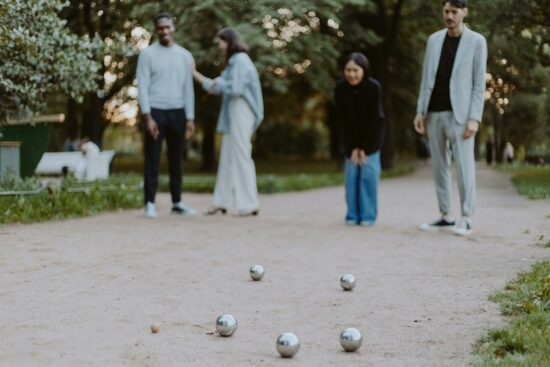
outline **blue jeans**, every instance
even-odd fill
[[[346,159],[345,182],[347,209],[346,221],[349,222],[375,224],[377,216],[377,194],[381,171],[380,156],[380,151],[368,155],[366,163],[359,166]]]

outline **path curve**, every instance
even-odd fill
[[[141,211],[124,211],[75,220],[0,227],[0,366],[343,366],[466,366],[471,360],[472,345],[487,329],[503,322],[497,306],[486,299],[491,292],[500,289],[520,270],[527,270],[535,260],[550,256],[548,251],[533,245],[540,234],[550,235],[550,201],[531,201],[517,195],[507,176],[484,167],[478,170],[478,208],[475,218],[475,234],[470,240],[446,234],[418,232],[417,223],[434,218],[437,210],[429,168],[422,164],[413,175],[381,182],[379,225],[373,228],[350,228],[343,225],[344,204],[342,187],[296,193],[262,196],[262,212],[258,218],[212,217],[181,218],[169,215],[168,196],[159,196],[159,218],[154,221],[141,218]],[[303,344],[294,360],[280,360],[275,349],[275,337],[286,330],[295,332]],[[363,331],[364,343],[359,353],[342,353],[338,343],[339,331],[351,325]],[[233,313],[239,321],[239,329],[230,339],[211,335],[216,317],[221,313]],[[354,273],[359,281],[353,292],[342,292],[339,287],[339,274]],[[247,276],[250,264],[263,263],[267,274],[262,282],[251,282]],[[187,202],[201,209],[209,207],[209,195],[185,195]],[[161,333],[152,335],[148,328],[155,320],[161,324]]]

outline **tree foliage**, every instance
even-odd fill
[[[485,0],[479,3],[479,11],[474,14],[474,18],[481,23],[488,40],[489,52],[488,71],[490,75],[488,82],[489,97],[486,110],[488,119],[494,126],[494,132],[499,154],[507,140],[516,145],[522,145],[532,149],[546,149],[550,146],[550,0]],[[507,19],[503,25],[503,19]]]
[[[52,93],[63,92],[75,98],[81,98],[82,94],[96,89],[96,72],[100,66],[91,57],[100,44],[94,37],[78,37],[66,28],[66,23],[57,16],[65,4],[60,0],[0,0],[0,7],[0,87],[0,121],[9,116],[28,114],[40,112],[45,106],[45,96]]]
[[[340,25],[344,20],[340,18],[344,8],[351,5],[363,5],[371,0],[321,0],[313,2],[302,0],[287,2],[272,0],[250,0],[236,1],[214,0],[183,0],[178,2],[168,1],[153,1],[136,8],[134,15],[143,22],[147,29],[152,29],[151,17],[160,10],[166,11],[173,15],[176,27],[176,40],[193,53],[198,69],[209,76],[215,76],[224,68],[224,61],[221,57],[214,41],[218,30],[228,26],[237,28],[251,48],[251,55],[260,73],[266,108],[266,119],[257,139],[262,142],[262,129],[271,124],[285,125],[278,130],[289,131],[288,126],[294,126],[294,130],[312,115],[304,107],[308,100],[318,101],[317,95],[323,95],[325,100],[329,98],[338,72],[339,46],[342,35]],[[215,124],[217,112],[217,99],[206,95],[199,91],[197,102],[197,119],[203,130],[203,169],[211,169],[213,165]],[[324,110],[323,100],[318,104],[317,110]]]
[[[328,0],[283,2],[279,0],[89,0],[69,0],[64,8],[61,0],[0,1],[0,52],[3,62],[0,66],[0,106],[2,113],[18,111],[38,111],[44,104],[44,95],[62,91],[77,98],[87,91],[81,105],[71,98],[67,104],[68,126],[82,125],[81,133],[100,142],[104,127],[121,115],[119,107],[128,100],[135,109],[135,57],[150,35],[142,30],[153,31],[152,16],[160,11],[167,11],[175,17],[176,41],[193,52],[198,69],[208,76],[215,76],[225,67],[214,41],[217,32],[228,25],[237,28],[251,47],[251,55],[261,75],[266,107],[266,123],[258,133],[258,143],[270,143],[270,151],[288,152],[326,150],[327,144],[313,144],[313,140],[327,140],[327,130],[322,126],[330,107],[332,87],[341,74],[340,61],[351,51],[363,51],[371,60],[373,76],[382,82],[384,103],[388,120],[388,136],[383,153],[386,161],[391,163],[394,147],[399,151],[414,151],[416,138],[411,128],[411,120],[414,114],[423,53],[428,35],[443,27],[440,2],[416,0]],[[470,2],[469,26],[487,37],[489,46],[488,95],[482,135],[495,134],[498,144],[507,140],[530,147],[547,147],[550,139],[550,90],[550,45],[549,18],[550,0],[478,0]],[[197,91],[197,111],[205,168],[213,166],[215,125],[219,99]],[[277,135],[283,144],[296,140],[304,149],[283,149],[274,142]],[[328,125],[332,142],[337,142],[337,127],[334,121]],[[60,10],[66,24],[56,16]]]

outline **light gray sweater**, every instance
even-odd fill
[[[138,101],[143,114],[150,113],[151,108],[167,110],[184,108],[187,120],[194,120],[195,109],[194,104],[195,100],[194,93],[192,71],[193,58],[190,52],[184,48],[175,44],[169,47],[163,46],[156,42],[141,52],[138,59],[137,69],[138,91],[139,89]]]

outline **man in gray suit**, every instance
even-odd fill
[[[420,225],[420,230],[451,230],[458,235],[469,235],[473,232],[471,218],[475,205],[475,174],[474,141],[482,116],[485,95],[487,51],[486,41],[483,36],[467,28],[462,20],[468,15],[467,0],[443,0],[443,14],[446,28],[431,35],[427,44],[414,128],[419,134],[424,135],[428,132],[430,149],[432,157],[433,173],[441,218],[433,223]],[[462,220],[456,225],[450,214],[451,206],[451,152],[456,163],[462,214]]]

